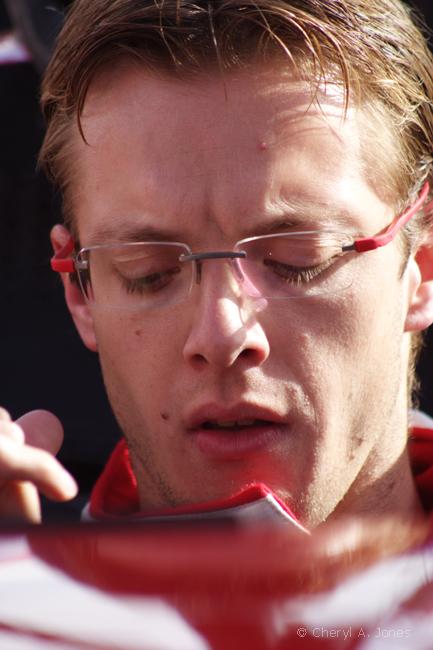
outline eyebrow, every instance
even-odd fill
[[[328,228],[336,229],[344,228],[348,231],[352,229],[348,223],[349,214],[345,211],[333,210],[323,207],[299,205],[292,209],[287,209],[287,213],[270,220],[266,219],[261,222],[256,222],[253,227],[243,230],[239,235],[238,241],[255,236],[265,235],[280,231],[303,230],[320,230]],[[103,232],[97,229],[91,237],[92,246],[98,246],[116,243],[145,242],[172,242],[187,243],[185,233],[157,228],[152,226],[130,225],[122,223],[118,226],[104,228]],[[315,212],[318,217],[313,217]]]
[[[315,206],[300,205],[293,209],[288,209],[286,214],[276,218],[262,222],[258,228],[254,228],[256,232],[246,231],[242,238],[246,238],[256,235],[265,235],[280,231],[311,231],[331,229],[332,230],[342,230],[349,233],[355,228],[350,223],[350,215],[346,210],[332,209]]]
[[[182,236],[178,233],[167,231],[150,226],[132,226],[125,224],[121,224],[120,226],[104,228],[102,232],[97,230],[91,237],[92,242],[92,246],[105,245],[115,243],[144,242],[155,242],[159,241],[164,242],[181,242]]]
[[[309,215],[304,218],[300,217],[288,217],[278,218],[272,221],[269,221],[261,225],[259,229],[261,234],[266,235],[281,230],[285,231],[296,230],[300,230],[304,231],[321,229],[324,227],[339,225],[339,223],[322,217],[322,219],[318,218],[314,219]]]

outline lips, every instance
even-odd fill
[[[251,457],[268,451],[288,432],[288,424],[281,416],[267,409],[249,405],[240,405],[231,409],[220,408],[215,405],[211,405],[201,408],[194,412],[187,421],[188,423],[187,430],[190,436],[191,443],[204,455],[211,458],[223,460],[231,460]]]

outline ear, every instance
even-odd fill
[[[409,280],[410,284],[408,310],[405,325],[405,331],[412,332],[420,331],[426,328],[433,323],[433,232],[419,249],[414,258],[409,261],[408,272],[411,274]]]
[[[93,351],[97,352],[97,345],[92,316],[89,307],[79,286],[72,282],[68,273],[60,273],[65,291],[65,297],[68,307],[78,331],[86,347]],[[69,231],[63,225],[56,225],[51,232],[51,240],[55,254],[66,244],[70,237]]]

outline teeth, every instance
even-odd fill
[[[236,421],[228,421],[214,420],[210,421],[211,424],[216,426],[221,427],[231,428],[235,426],[251,426],[257,421],[253,418],[246,418]]]

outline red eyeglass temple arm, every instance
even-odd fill
[[[392,241],[398,232],[414,215],[418,211],[425,201],[429,192],[429,184],[426,182],[418,200],[402,215],[392,223],[385,233],[371,238],[364,238],[356,240],[353,245],[345,247],[342,250],[351,250],[355,249],[359,253],[373,250],[388,244]],[[55,254],[51,260],[51,266],[54,271],[60,272],[73,273],[75,270],[75,263],[74,259],[65,259],[75,250],[75,245],[71,237],[68,242]]]
[[[51,260],[51,266],[54,271],[60,272],[73,273],[75,270],[75,259],[65,259],[74,251],[75,247],[72,237],[70,237],[66,244],[55,254]]]
[[[429,185],[427,182],[424,186],[419,198],[406,212],[393,222],[383,234],[370,238],[364,238],[356,240],[352,246],[343,248],[343,250],[351,250],[355,249],[359,253],[373,250],[388,244],[392,241],[398,232],[414,215],[421,207],[425,201],[429,192]]]

